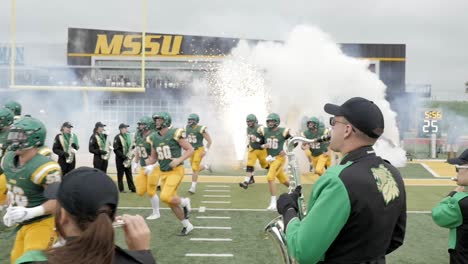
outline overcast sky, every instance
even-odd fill
[[[413,84],[432,84],[433,95],[438,99],[468,99],[464,92],[464,84],[468,79],[468,14],[468,1],[464,0],[352,0],[238,0],[234,1],[218,0],[147,0],[147,31],[152,32],[267,39],[284,39],[296,24],[307,24],[317,26],[329,34],[339,43],[401,43],[406,44],[407,59],[406,64],[406,82]],[[142,26],[142,3],[137,0],[73,0],[17,0],[17,41],[25,43],[36,42],[66,43],[67,27],[80,27],[106,29],[140,31]],[[9,42],[11,30],[11,0],[0,0],[0,42]]]

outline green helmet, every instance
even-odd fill
[[[10,146],[9,145],[9,150],[15,151],[17,150],[34,148],[35,147],[40,147],[44,145],[46,134],[46,129],[43,123],[37,119],[32,117],[23,117],[14,122],[11,127],[8,135],[7,142]]]
[[[10,109],[6,108],[0,108],[0,130],[7,126],[10,126],[12,123],[13,125],[14,118],[14,114]]]
[[[171,116],[166,112],[157,112],[159,113],[154,113],[152,117],[156,125],[156,130],[160,130],[165,127],[170,127],[172,122]],[[159,126],[161,127],[157,127],[157,124],[156,119],[162,119],[165,121]]]
[[[17,102],[13,101],[7,101],[4,106],[4,107],[9,109],[17,116],[21,115],[22,106]]]
[[[278,127],[280,123],[280,119],[279,115],[275,113],[272,113],[268,115],[266,121],[269,128],[274,128]],[[268,124],[269,121],[274,121],[275,123],[271,125]]]
[[[310,128],[318,128],[321,122],[320,122],[318,118],[314,117],[310,117],[307,121],[307,127]],[[312,127],[309,127],[309,123],[314,123],[316,124]]]
[[[151,130],[154,129],[154,121],[151,117],[147,116],[144,116],[139,119],[137,125],[138,123],[138,129],[140,129],[140,125],[145,125],[145,129],[147,130]]]
[[[188,118],[188,125],[193,125],[198,124],[199,120],[199,118],[198,114],[194,113],[193,113],[189,115]]]
[[[253,114],[249,114],[248,116],[247,114],[246,121],[246,122],[253,121],[254,123],[258,123],[257,117]]]

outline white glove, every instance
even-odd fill
[[[10,227],[14,226],[15,224],[10,217],[9,212],[8,214],[8,210],[7,208],[7,212],[3,217],[3,222],[5,226]]]
[[[266,161],[270,163],[271,162],[275,160],[277,158],[270,156],[272,155],[268,155],[266,158]]]
[[[43,206],[38,206],[31,208],[27,208],[20,206],[16,206],[12,207],[8,207],[7,212],[4,217],[4,224],[8,226],[5,221],[5,217],[7,218],[7,222],[10,221],[14,223],[20,223],[27,220],[43,215],[44,215],[45,211]]]
[[[147,175],[151,174],[151,173],[156,166],[154,164],[152,165],[148,165],[144,167],[145,171],[146,176]]]
[[[109,150],[112,151],[114,150],[113,146],[109,146]]]
[[[77,151],[76,149],[72,148],[70,151],[74,154],[76,155]]]

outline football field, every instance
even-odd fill
[[[273,242],[263,231],[266,224],[277,216],[276,212],[265,211],[269,201],[268,186],[264,183],[256,183],[247,190],[241,189],[236,182],[242,178],[233,176],[224,182],[208,182],[199,184],[195,195],[190,195],[193,209],[190,219],[196,228],[189,236],[183,237],[175,236],[181,230],[181,225],[168,208],[163,206],[160,219],[147,222],[152,232],[151,249],[158,263],[281,263],[276,247]],[[454,188],[450,182],[442,179],[434,179],[417,164],[410,164],[402,170],[402,174],[409,178],[406,182],[408,213],[407,231],[404,245],[398,250],[388,256],[388,263],[448,263],[447,245],[448,231],[437,226],[433,223],[429,212],[435,204]],[[118,214],[139,214],[146,217],[150,212],[150,204],[149,199],[140,197],[132,193],[123,193],[120,197]],[[6,238],[3,232],[0,244],[0,263],[8,263],[9,254],[14,238]],[[122,230],[117,228],[117,243],[126,248]],[[189,183],[184,181],[179,190],[180,194],[186,196]],[[306,202],[313,184],[305,184]],[[285,187],[280,187],[279,193],[287,191]],[[213,177],[213,179],[223,179],[223,177]],[[263,181],[262,177],[258,177],[259,182]],[[205,180],[211,177],[206,175]]]

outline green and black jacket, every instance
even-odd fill
[[[314,184],[306,216],[301,220],[297,218],[292,219],[287,226],[286,234],[288,250],[299,263],[385,263],[385,255],[393,251],[403,244],[406,222],[406,196],[403,180],[398,170],[389,163],[377,156],[371,146],[366,146],[353,151],[347,154],[339,165],[332,167]]]
[[[436,206],[432,210],[432,217],[435,223],[440,226],[449,229],[449,236],[448,251],[450,255],[450,264],[462,264],[468,263],[468,198],[468,193],[464,192],[456,192],[452,192]]]

